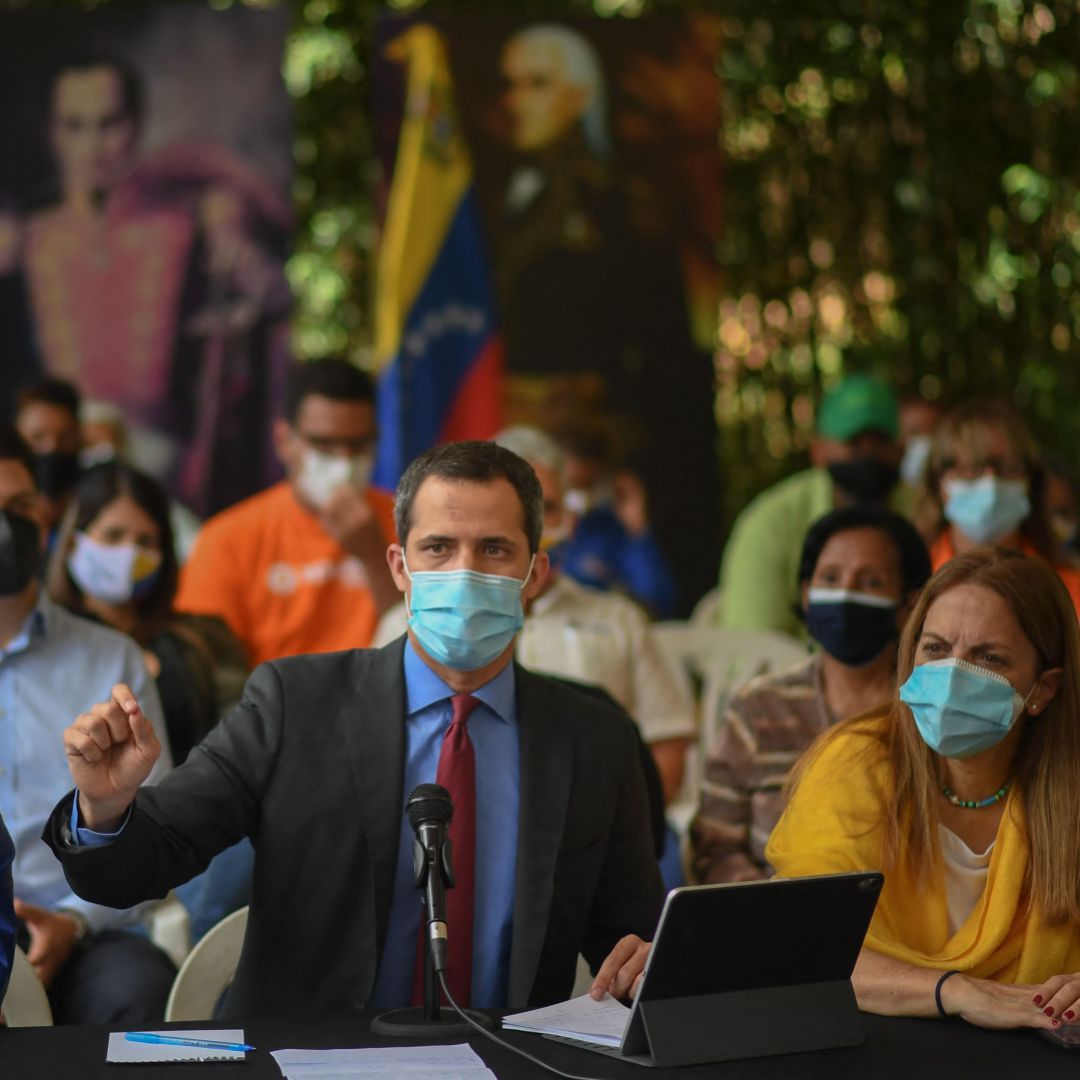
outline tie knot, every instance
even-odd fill
[[[469,694],[456,694],[451,697],[452,711],[452,718],[451,725],[465,725],[474,709],[479,703],[478,699]]]

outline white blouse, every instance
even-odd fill
[[[973,911],[985,887],[994,846],[993,841],[982,854],[974,853],[961,838],[943,825],[939,825],[939,841],[943,858],[950,935],[955,934]]]

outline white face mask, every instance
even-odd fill
[[[83,593],[109,604],[124,604],[153,584],[162,560],[160,552],[133,544],[108,545],[97,542],[82,532],[75,532],[73,549],[67,558],[67,569],[75,583]]]
[[[334,491],[343,486],[350,486],[360,491],[365,490],[370,482],[374,464],[374,454],[368,453],[345,457],[323,453],[310,447],[305,447],[297,482],[299,490],[310,503],[321,510],[327,506]]]
[[[933,443],[932,437],[928,435],[916,435],[909,438],[900,466],[901,479],[910,486],[918,486],[923,480],[931,455]]]

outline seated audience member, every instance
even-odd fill
[[[330,359],[298,364],[292,372],[284,419],[275,420],[274,441],[288,479],[206,521],[182,573],[177,605],[180,610],[221,616],[247,649],[252,664],[300,653],[325,652],[370,645],[380,614],[399,599],[385,559],[386,544],[393,539],[392,496],[368,487],[376,436],[374,389],[370,376],[344,360]]]
[[[51,558],[47,582],[50,598],[78,614],[93,617],[134,639],[143,648],[146,664],[156,683],[163,708],[172,761],[179,764],[217,721],[223,708],[238,701],[249,669],[242,647],[220,618],[176,612],[173,607],[178,573],[165,491],[151,477],[127,465],[112,463],[95,466],[81,476]]]
[[[1045,477],[1043,503],[1053,538],[1058,545],[1061,560],[1074,567],[1080,566],[1080,501],[1076,471],[1060,458],[1044,455],[1042,461]]]
[[[670,800],[681,784],[687,746],[696,734],[693,704],[653,638],[648,619],[638,606],[620,594],[607,593],[578,584],[554,567],[527,609],[524,625],[517,639],[516,660],[531,670],[602,687],[637,722],[657,764],[666,802]],[[544,525],[541,547],[549,551],[563,535],[568,514],[563,505],[563,458],[557,443],[537,429],[516,426],[503,432],[493,440],[526,460],[539,478],[544,500]],[[384,645],[407,631],[407,613],[402,603],[383,616],[375,641]]]
[[[156,478],[160,478],[167,473],[173,453],[173,442],[165,436],[155,437],[145,430],[131,429],[121,407],[112,402],[101,400],[83,401],[80,412],[82,447],[80,461],[82,468],[87,469],[95,465],[113,462],[130,464]],[[183,565],[188,559],[201,524],[199,517],[182,503],[170,498],[169,517],[178,562]]]
[[[15,426],[33,454],[34,475],[50,531],[56,528],[64,512],[79,474],[79,454],[81,443],[79,420],[80,398],[77,388],[63,379],[49,378],[25,389],[18,395]]]
[[[694,873],[701,882],[742,881],[767,877],[770,873],[764,857],[765,844],[782,812],[784,775],[816,737],[836,722],[889,701],[894,696],[897,640],[919,590],[931,574],[925,545],[909,521],[884,508],[866,505],[835,510],[812,525],[804,542],[799,576],[803,614],[809,635],[823,650],[790,670],[758,676],[737,693],[728,706],[714,746],[709,750],[699,810],[690,828]]]
[[[64,741],[76,790],[58,804],[45,834],[78,893],[118,905],[161,894],[201,869],[214,854],[244,836],[259,835],[247,938],[225,1010],[229,1015],[280,1015],[408,1004],[414,995],[420,914],[412,867],[412,832],[404,812],[407,794],[417,782],[443,782],[456,805],[450,828],[457,885],[448,895],[449,983],[459,1002],[484,1007],[514,1007],[565,1000],[572,988],[579,951],[596,966],[622,935],[654,927],[662,899],[633,724],[593,698],[512,664],[515,635],[547,572],[547,554],[540,550],[543,499],[535,474],[522,459],[489,442],[439,446],[412,462],[399,483],[395,508],[399,544],[389,545],[388,560],[413,613],[408,635],[381,650],[358,649],[270,662],[255,669],[241,702],[164,782],[139,790],[160,748],[131,690],[121,686],[67,729]]]
[[[898,430],[902,453],[899,469],[901,480],[911,488],[916,489],[922,486],[932,447],[934,433],[945,411],[942,404],[916,395],[904,397],[899,405]]]
[[[859,503],[888,504],[891,508],[905,513],[911,496],[899,482],[898,408],[895,394],[886,384],[871,376],[851,375],[843,379],[824,396],[817,419],[817,435],[811,450],[812,468],[797,473],[759,495],[738,516],[724,551],[720,577],[722,625],[729,628],[778,630],[801,637],[805,631],[796,614],[800,601],[797,582],[802,540],[811,524],[832,509]]]
[[[601,432],[576,430],[562,432],[559,438],[564,454],[567,507],[578,521],[551,555],[564,575],[594,589],[620,591],[640,603],[655,617],[671,618],[677,603],[677,582],[651,529],[646,491],[639,474],[630,467],[613,464],[608,437]]]
[[[1076,1020],[1080,1012],[1080,792],[1080,630],[1066,589],[1045,561],[1013,550],[981,548],[959,555],[939,570],[926,585],[900,638],[897,695],[888,708],[831,727],[801,760],[792,776],[790,802],[766,848],[766,858],[782,878],[881,869],[886,879],[852,980],[859,1005],[864,1011],[902,1016],[956,1016],[982,1027],[1050,1027]],[[598,974],[596,989],[633,983],[649,947],[633,938],[621,942]]]
[[[2,1003],[11,973],[16,941],[16,921],[13,903],[13,889],[12,864],[14,857],[14,845],[0,816],[0,1003]]]
[[[39,839],[51,807],[68,786],[68,774],[56,752],[65,712],[77,711],[88,694],[107,695],[116,683],[129,684],[144,704],[147,727],[164,734],[159,698],[138,646],[122,634],[75,616],[50,600],[37,583],[44,542],[43,502],[34,484],[30,452],[13,429],[0,429],[0,701],[4,702],[3,728],[9,737],[0,739],[0,810],[12,834],[16,851],[14,865],[15,911],[27,936],[27,955],[47,989],[57,1022],[146,1024],[160,1021],[175,971],[167,957],[142,936],[123,929],[136,921],[138,913],[101,908],[76,897],[65,882],[62,870]],[[154,779],[169,769],[167,750],[153,770]]]
[[[1068,589],[1074,605],[1080,613],[1080,571],[1067,564],[1049,525],[1044,504],[1045,474],[1033,442],[1020,416],[1004,402],[966,404],[950,412],[939,425],[927,474],[927,498],[931,510],[937,514],[938,531],[929,551],[935,571],[955,556],[982,544],[1009,547],[1040,556],[1052,564]]]

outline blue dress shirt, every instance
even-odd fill
[[[11,971],[16,937],[16,928],[13,904],[13,887],[11,866],[14,856],[14,847],[1,817],[0,819],[0,1001],[3,1000]]]
[[[116,682],[129,685],[162,743],[162,754],[151,773],[150,783],[160,779],[171,767],[161,704],[141,650],[130,638],[104,626],[71,614],[42,595],[18,634],[0,650],[0,812],[15,844],[14,880],[19,898],[50,910],[68,909],[80,912],[94,931],[136,923],[140,908],[124,912],[91,904],[75,896],[66,882],[61,865],[39,837],[54,805],[73,786],[63,748],[62,731],[93,704],[108,700]]]
[[[513,664],[508,664],[494,679],[471,694],[480,702],[467,721],[476,759],[477,812],[472,994],[471,1005],[481,1008],[498,1008],[506,1005],[511,941],[520,792],[519,736]],[[388,929],[371,1004],[381,1008],[404,1006],[411,1000],[421,913],[421,895],[413,884],[412,857],[413,831],[405,814],[404,802],[414,785],[434,782],[443,738],[451,722],[453,690],[439,678],[406,641],[404,652],[406,703],[406,747],[402,815],[398,857]]]

